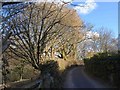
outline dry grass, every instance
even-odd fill
[[[58,62],[59,68],[60,71],[64,71],[66,68],[71,66],[72,65],[84,65],[84,62],[81,60],[75,60],[72,58],[70,58],[66,60],[62,59],[57,59],[56,61]]]

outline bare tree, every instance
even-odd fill
[[[92,49],[91,53],[92,52],[94,54],[100,52],[116,52],[118,50],[117,46],[118,40],[117,39],[113,37],[112,33],[113,32],[108,29],[103,27],[100,28],[94,31],[93,32],[91,40],[90,47],[88,47]]]
[[[1,46],[0,44],[1,52],[3,54],[0,54],[2,59],[1,58],[2,62],[2,66],[1,64],[2,72],[2,83],[5,84],[6,84],[7,76],[6,76],[8,73],[8,69],[9,65],[8,58],[10,58],[6,56],[7,49],[8,49],[11,43],[10,40],[11,34],[12,36],[12,31],[8,25],[13,17],[17,15],[18,13],[22,12],[23,8],[25,8],[28,4],[29,3],[24,3],[24,4],[21,2],[3,2],[1,3],[2,5],[0,9],[1,12],[0,13],[1,20],[0,25],[1,25],[0,28]]]
[[[10,37],[11,43],[10,48],[9,48],[12,53],[18,57],[23,59],[28,62],[36,69],[41,70],[42,63],[43,61],[41,57],[46,47],[47,43],[58,36],[58,32],[59,32],[64,28],[66,27],[66,24],[61,22],[66,19],[65,18],[72,14],[71,10],[66,8],[65,4],[61,5],[58,5],[53,2],[52,3],[44,2],[43,3],[37,4],[36,3],[28,5],[29,6],[25,7],[21,13],[17,13],[14,17],[15,18],[11,18],[7,24],[5,25],[10,28],[13,34],[12,33],[11,39]],[[57,28],[58,27],[60,28]]]
[[[55,53],[57,52],[58,53],[62,56],[60,57],[64,59],[64,60],[68,60],[68,58],[66,58],[71,56],[74,57],[75,55],[76,50],[77,52],[76,47],[77,44],[81,38],[82,37],[80,32],[81,30],[82,25],[83,25],[81,20],[80,19],[78,15],[77,17],[77,14],[73,9],[72,12],[68,14],[66,18],[62,20],[61,24],[60,22],[61,26],[59,27],[64,27],[57,33],[55,34],[57,34],[56,37],[49,42],[46,49],[48,51],[45,51],[49,53],[49,50],[51,55],[49,56],[53,58]]]
[[[108,29],[103,27],[98,30],[99,35],[98,44],[98,48],[100,52],[106,52],[110,51],[111,48],[108,47],[112,46],[112,43],[113,39],[112,32]]]

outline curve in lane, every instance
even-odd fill
[[[78,67],[74,68],[67,73],[65,83],[64,81],[64,86],[62,87],[67,88],[108,88],[108,87],[97,81],[89,77],[84,71],[84,67]]]

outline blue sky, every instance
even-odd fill
[[[78,9],[77,11],[80,16],[82,19],[84,21],[88,23],[90,23],[94,25],[96,30],[96,28],[98,28],[102,27],[102,26],[109,29],[113,32],[113,36],[118,37],[118,3],[116,2],[94,2],[96,3],[92,5],[91,8],[92,8],[91,11],[87,12],[89,13],[84,13],[80,12],[81,9],[76,8]],[[74,4],[81,4],[81,2],[74,2]]]
[[[75,5],[79,5],[77,6],[72,7],[73,9],[74,7],[75,11],[76,9],[80,17],[84,22],[93,24],[96,27],[93,29],[101,28],[99,27],[104,27],[109,29],[113,32],[113,36],[118,37],[118,1],[120,0],[56,0],[58,2],[62,1],[66,2],[70,2]],[[56,1],[54,0],[48,0],[49,2],[54,1]],[[45,1],[43,0],[35,0],[38,1]]]

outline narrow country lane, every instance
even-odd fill
[[[87,75],[84,71],[84,67],[77,67],[72,69],[67,73],[65,83],[64,81],[64,86],[62,87],[67,88],[108,88],[108,87],[97,81]]]

